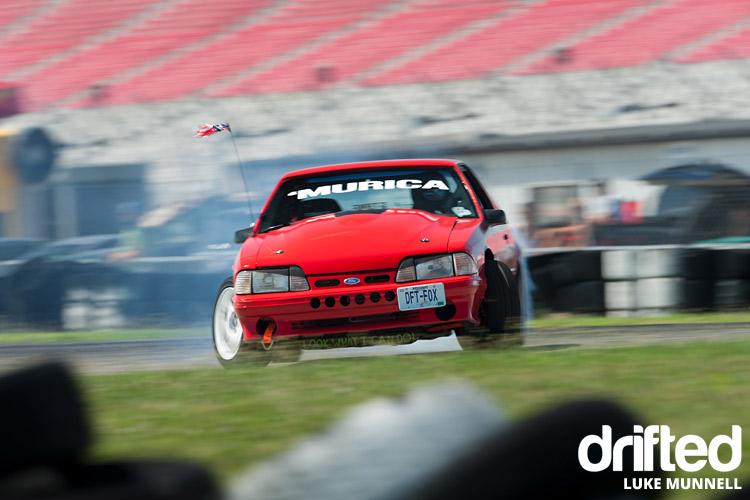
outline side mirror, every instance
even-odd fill
[[[506,214],[504,210],[498,209],[490,209],[484,211],[485,221],[490,225],[496,225],[507,224],[507,219]]]
[[[234,240],[236,244],[241,244],[245,242],[248,238],[252,236],[255,224],[252,224],[250,227],[236,231],[234,234]]]

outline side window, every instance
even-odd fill
[[[459,167],[461,171],[467,179],[481,204],[483,209],[490,209],[494,208],[492,203],[488,195],[474,174],[469,167],[460,163]]]

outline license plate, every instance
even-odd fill
[[[440,283],[429,284],[403,287],[397,289],[398,304],[401,311],[417,309],[443,307],[446,303],[444,285]]]

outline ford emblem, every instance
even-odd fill
[[[360,283],[360,279],[359,278],[351,277],[352,278],[347,278],[342,281],[347,285],[355,285]]]

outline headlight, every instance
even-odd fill
[[[422,280],[442,278],[452,276],[454,275],[453,265],[452,260],[450,255],[444,255],[440,256],[436,256],[420,258],[415,259],[416,280]]]
[[[424,257],[408,258],[403,261],[399,267],[396,277],[396,283],[434,279],[455,276],[476,274],[478,271],[473,259],[467,253],[442,254]]]
[[[270,293],[285,292],[289,291],[289,269],[268,269],[266,270],[256,270],[252,271],[252,293]]]
[[[294,266],[286,268],[263,269],[257,270],[244,270],[239,272],[235,280],[235,293],[241,295],[285,292],[294,291],[305,291],[310,289],[309,284],[301,268]]]

